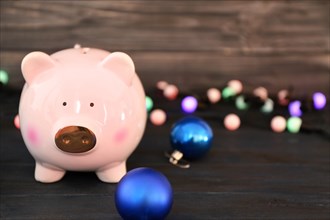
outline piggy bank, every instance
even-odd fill
[[[146,119],[145,92],[142,85],[136,73],[133,61],[127,54],[120,52],[110,52],[98,49],[77,47],[60,51],[50,55],[40,52],[33,52],[25,56],[21,65],[22,73],[26,83],[22,91],[19,106],[19,117],[22,136],[28,150],[35,160],[35,179],[40,182],[49,183],[58,181],[64,176],[66,171],[94,171],[101,181],[113,183],[118,182],[126,173],[126,160],[139,144],[145,129]]]

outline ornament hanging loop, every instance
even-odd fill
[[[165,157],[169,158],[169,162],[172,164],[181,168],[185,168],[185,169],[190,167],[190,166],[189,162],[183,159],[181,158],[183,158],[183,154],[179,151],[177,150],[172,151],[174,152],[165,152]]]

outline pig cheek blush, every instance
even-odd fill
[[[123,128],[124,129],[122,129],[118,131],[117,132],[114,136],[114,138],[115,142],[120,143],[124,141],[127,137],[128,136],[128,132],[127,130]]]
[[[38,134],[36,130],[37,129],[32,128],[34,127],[29,127],[27,130],[27,137],[30,143],[34,145],[32,146],[36,146],[38,143]]]

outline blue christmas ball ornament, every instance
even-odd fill
[[[208,123],[200,118],[193,116],[189,116],[180,120],[174,124],[171,130],[170,137],[171,144],[174,149],[181,152],[185,158],[190,159],[198,159],[204,155],[208,152],[212,145],[213,137],[213,133],[211,128]]]
[[[163,219],[167,216],[171,209],[173,201],[173,195],[172,188],[167,178],[162,173],[150,168],[137,168],[127,173],[120,181],[117,186],[115,193],[115,204],[118,211],[122,218],[125,219]]]

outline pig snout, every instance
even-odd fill
[[[55,138],[55,142],[57,147],[61,150],[65,152],[72,153],[81,153],[86,152],[94,148],[94,147],[96,143],[96,137],[94,133],[90,130],[87,128],[79,126],[68,126],[61,129],[56,133]]]

